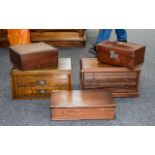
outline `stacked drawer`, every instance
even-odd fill
[[[33,70],[23,71],[16,69],[18,68],[13,68],[11,72],[12,82],[12,90],[13,98],[16,99],[42,99],[49,98],[52,90],[71,90],[72,88],[72,76],[71,59],[69,58],[59,58],[59,62],[58,67],[57,69],[49,68]]]
[[[133,70],[128,69],[124,67],[120,67],[104,64],[98,62],[96,58],[82,58],[81,61],[81,85],[82,89],[103,89],[110,90],[112,93],[114,97],[131,97],[138,96],[139,92],[138,93],[138,88],[140,73],[140,69],[137,67]]]

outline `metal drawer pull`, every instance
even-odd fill
[[[39,85],[46,85],[46,82],[44,80],[40,80],[38,81]]]
[[[46,91],[42,89],[40,90],[39,91],[40,94],[45,94],[46,92]]]
[[[124,87],[127,89],[129,89],[129,86]]]

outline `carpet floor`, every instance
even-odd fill
[[[72,121],[50,121],[49,118],[50,114],[49,107],[49,100],[32,100],[22,101],[12,100],[11,94],[10,79],[10,71],[12,67],[9,58],[9,50],[6,48],[0,48],[0,125],[3,126],[65,126],[150,126],[155,125],[155,36],[155,30],[137,30],[129,29],[128,32],[128,41],[142,44],[146,45],[146,49],[145,62],[142,67],[142,71],[140,79],[140,87],[139,85],[140,93],[140,97],[136,98],[117,98],[115,99],[117,106],[116,117],[118,119],[110,121],[102,120],[94,120]],[[98,30],[92,30],[90,29],[86,31],[87,37],[86,46],[81,48],[59,48],[59,57],[68,57],[72,58],[73,73],[74,89],[80,89],[80,79],[79,81],[80,66],[79,62],[81,57],[93,57],[93,55],[89,54],[88,50],[95,41],[97,36]],[[116,39],[115,35],[113,32],[111,39]]]

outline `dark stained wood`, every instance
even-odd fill
[[[11,46],[10,49],[10,59],[11,61],[18,69],[23,70],[28,70],[41,68],[54,67],[58,67],[58,49],[51,46],[47,44],[42,42],[43,43],[34,43],[27,45],[19,45]]]
[[[131,43],[126,43],[109,41],[105,41],[103,42],[98,44],[96,48],[97,49],[97,53],[98,61],[104,63],[110,64],[112,65],[116,65],[129,68],[130,69],[134,69],[134,67],[143,63],[144,62],[145,46]]]
[[[48,68],[32,70],[24,71],[18,70],[17,68],[13,68],[11,71],[12,94],[12,96],[13,99],[19,99],[21,100],[26,99],[24,100],[31,99],[47,99],[50,97],[52,89],[53,90],[71,90],[72,88],[72,74],[71,59],[69,58],[59,58],[59,61],[58,68]]]
[[[139,94],[139,88],[138,90],[139,84],[140,72],[141,72],[140,68],[138,66],[133,69],[135,70],[131,70],[129,69],[124,67],[114,66],[106,64],[100,63],[98,62],[97,58],[82,58],[81,61],[81,89],[92,89],[107,90],[112,92],[113,97],[137,97]]]
[[[53,91],[51,97],[50,107],[51,111],[51,119],[54,120],[73,120],[92,119],[114,119],[115,117],[115,112],[116,106],[114,101],[110,92],[102,91],[95,91],[87,90],[89,91],[81,90],[75,90],[71,91]]]

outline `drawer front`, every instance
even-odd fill
[[[113,82],[117,81],[115,82],[120,81],[133,81],[133,80],[135,81],[138,77],[138,76],[137,72],[129,72],[127,73],[84,73],[84,80],[93,80],[100,81]]]
[[[84,86],[83,89],[91,89],[104,90],[108,90],[112,92],[113,93],[127,93],[138,92],[138,89],[135,87],[98,87]]]
[[[14,88],[13,93],[13,97],[16,98],[22,98],[20,99],[25,98],[23,99],[30,98],[34,99],[37,98],[49,98],[51,95],[51,91],[54,90],[65,90],[70,88],[66,85],[61,85],[63,86],[47,88],[46,89],[42,88],[37,88],[25,87],[27,88],[18,87]]]
[[[20,75],[12,77],[12,88],[13,98],[16,99],[30,99],[49,98],[52,90],[71,90],[72,88],[72,79],[71,74],[55,74],[51,76],[49,75],[42,76],[42,75],[37,76],[32,75],[26,76],[20,76]]]
[[[112,91],[113,93],[117,92],[118,93],[126,93],[137,92],[138,90],[138,73],[136,72],[131,72],[127,73],[86,73],[82,74],[81,79],[82,88],[85,89],[104,89]]]
[[[23,75],[25,76],[19,75],[14,77],[15,81],[16,81],[16,85],[19,87],[38,87],[42,86],[47,87],[51,86],[60,85],[68,84],[68,76],[70,75],[66,74],[47,74],[43,75]]]
[[[136,87],[137,85],[138,84],[134,81],[130,82],[103,82],[105,83],[101,82],[91,81],[90,82],[86,81],[85,83],[84,81],[84,86],[87,87],[93,87],[98,88],[102,87],[100,88],[104,87],[102,88],[120,87],[126,88],[131,87]]]

